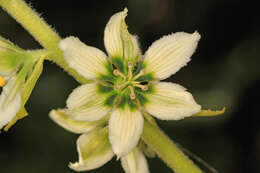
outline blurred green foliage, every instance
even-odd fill
[[[99,0],[77,1],[50,1],[28,0],[34,7],[63,37],[71,35],[77,36],[87,44],[104,50],[103,39],[104,26],[112,14],[128,7],[129,13],[127,20],[129,31],[139,36],[143,52],[147,49],[152,42],[164,35],[179,31],[192,32],[196,29],[202,36],[199,46],[190,63],[179,72],[167,80],[183,85],[194,94],[195,99],[205,108],[218,108],[227,107],[227,111],[223,116],[206,118],[189,118],[179,121],[158,122],[159,124],[173,140],[202,158],[222,173],[255,173],[260,172],[260,136],[259,119],[260,53],[260,27],[257,14],[259,10],[254,1],[226,0],[198,0],[194,1],[184,0],[117,0],[103,1]],[[48,117],[48,112],[53,108],[65,107],[65,101],[69,94],[78,84],[69,76],[53,64],[45,61],[45,69],[27,105],[30,116],[20,121],[6,133],[0,134],[0,173],[32,173],[59,172],[66,173],[73,172],[67,166],[70,161],[77,161],[77,156],[75,143],[78,136],[66,131],[51,121]],[[39,44],[18,24],[2,10],[0,10],[0,34],[24,48],[30,49],[39,48]],[[105,172],[118,173],[123,171],[119,163],[115,159],[103,167],[89,172],[98,173]],[[172,172],[158,158],[149,160],[150,172]]]

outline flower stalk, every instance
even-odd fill
[[[174,142],[168,137],[158,128],[152,125],[146,121],[144,121],[144,124],[142,137],[143,141],[149,145],[165,163],[172,169],[177,173],[202,173],[202,172],[185,154],[178,148],[176,144],[172,143]]]
[[[34,11],[31,7],[22,0],[0,0],[0,6],[29,32],[34,38],[36,40],[46,49],[51,52],[47,58],[47,60],[53,61],[54,62],[62,68],[72,76],[79,82],[82,83],[87,83],[90,82],[80,75],[74,70],[68,66],[68,65],[64,59],[61,52],[58,47],[58,44],[61,39],[59,35],[50,26],[40,17],[38,13]]]

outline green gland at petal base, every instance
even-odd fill
[[[152,73],[146,74],[144,66],[141,62],[137,62],[133,67],[133,63],[129,60],[126,66],[121,58],[116,57],[112,59],[112,63],[107,65],[107,74],[99,74],[99,82],[97,86],[97,92],[102,95],[106,97],[104,104],[104,106],[111,107],[115,107],[123,109],[127,106],[132,110],[136,110],[140,106],[144,106],[148,102],[147,95],[152,93],[154,89],[153,88],[153,84],[149,81],[153,81],[153,77]]]

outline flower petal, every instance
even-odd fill
[[[137,148],[135,148],[127,155],[121,158],[121,164],[123,168],[126,173],[149,173],[148,165],[145,157],[143,153]]]
[[[186,89],[181,86],[177,84],[166,82],[160,82],[154,86],[154,91],[151,95],[147,95],[149,101],[145,107],[148,112],[154,116],[160,119],[165,120],[177,120],[182,119],[198,112],[201,110],[201,106],[196,103],[194,99],[190,93],[186,91]]]
[[[86,45],[77,38],[72,36],[66,38],[62,40],[59,44],[60,49],[63,51],[65,60],[66,60],[70,67],[77,71],[77,72],[83,76],[88,79],[95,79],[99,73],[106,73],[107,71],[105,67],[107,62],[107,56],[100,50],[94,47],[88,46]]]
[[[5,126],[4,131],[8,131],[17,121],[27,116],[28,116],[28,112],[26,110],[24,106],[21,106],[19,111],[17,112],[15,117]]]
[[[110,108],[106,106],[105,105],[105,101],[106,97],[104,97],[104,94],[99,94],[98,91],[97,84],[93,83],[89,84],[87,84],[80,86],[77,88],[72,92],[67,100],[67,104],[68,110],[67,112],[69,116],[73,119],[83,121],[95,121],[100,119],[104,117],[109,112]]]
[[[144,56],[144,62],[146,65],[146,71],[149,73],[154,73],[154,77],[161,80],[167,78],[178,71],[181,67],[185,66],[190,60],[190,58],[194,52],[197,46],[198,42],[200,38],[200,35],[197,31],[192,34],[182,32],[178,32],[167,36],[165,36],[160,39],[156,41],[151,45],[147,51]]]
[[[112,152],[111,146],[108,139],[108,131],[107,127],[102,129],[97,130],[90,132],[92,133],[87,133],[80,136],[77,141],[77,149],[79,156],[79,162],[74,163],[70,163],[69,167],[72,169],[76,171],[85,171],[94,169],[99,167],[111,160],[114,155],[113,150]]]
[[[143,117],[140,112],[136,110],[134,111],[130,110],[127,106],[123,109],[117,109],[113,111],[109,120],[109,138],[111,145],[112,143],[112,148],[114,152],[117,156],[118,158],[127,154],[136,146],[139,140],[142,133],[143,127]]]
[[[123,55],[125,64],[128,64],[129,60],[134,66],[139,57],[140,51],[139,43],[137,37],[130,34],[127,29],[127,25],[123,21],[121,32],[121,37],[123,45],[123,51],[124,49]]]
[[[4,86],[0,97],[0,129],[8,123],[15,117],[21,106],[22,102],[21,95],[21,90],[20,92],[17,88],[17,77],[15,76],[10,79],[5,87]]]
[[[107,51],[110,57],[120,57],[122,58],[124,54],[124,50],[122,38],[121,37],[122,23],[124,23],[125,18],[127,15],[127,11],[128,11],[125,7],[124,11],[114,14],[110,19],[107,24],[104,33],[104,43]]]
[[[79,121],[72,119],[66,114],[66,110],[61,109],[59,110],[52,110],[49,114],[50,118],[55,122],[65,129],[74,133],[84,133],[92,131],[95,128],[102,125],[105,121],[106,120],[102,120],[104,119],[98,121],[92,122],[83,121]]]
[[[127,10],[125,7],[124,11],[116,13],[111,17],[106,26],[104,34],[104,43],[107,51],[110,57],[114,58],[115,57],[123,58],[127,60],[131,60],[137,56],[140,52],[140,50],[137,37],[132,35],[128,32],[126,22],[125,24],[125,19],[127,15]]]

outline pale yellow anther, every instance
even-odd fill
[[[119,74],[119,72],[116,68],[114,71],[113,69],[113,74],[116,76],[120,75]]]
[[[117,85],[115,85],[114,88],[114,90],[119,90],[119,86]]]
[[[130,88],[130,97],[132,100],[136,99],[136,98],[133,87],[132,86],[128,87]]]
[[[145,69],[142,69],[140,72],[140,73],[145,74],[146,73]]]
[[[128,62],[128,68],[132,68],[133,64],[132,62]]]
[[[6,85],[6,79],[5,81],[4,77],[0,76],[0,87],[2,87]]]
[[[143,85],[142,89],[141,87],[142,91],[147,91],[148,90],[148,86],[147,85]]]
[[[148,86],[147,85],[135,84],[133,85],[136,87],[141,88],[142,91],[147,91],[148,90]]]
[[[115,76],[119,76],[122,77],[125,81],[126,77],[126,76],[117,69],[115,69],[114,71],[113,69],[113,73]]]

